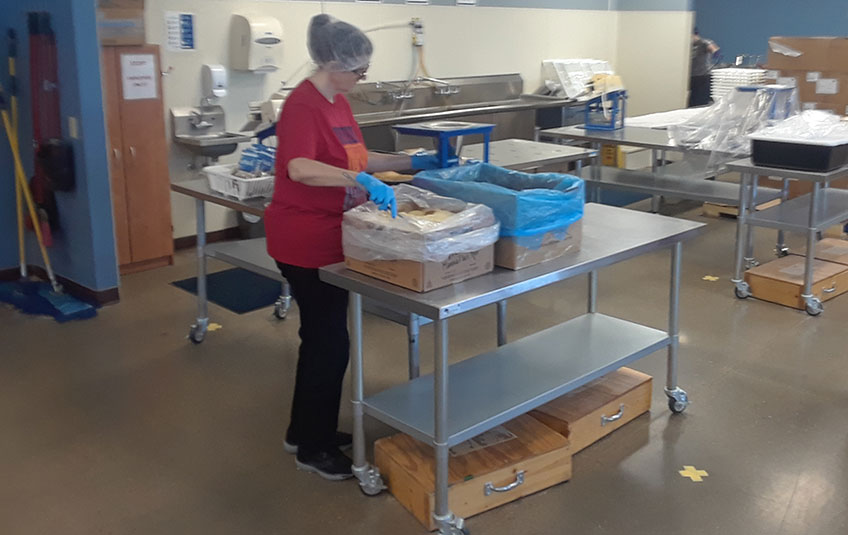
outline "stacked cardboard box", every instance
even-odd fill
[[[768,66],[767,81],[785,84],[794,84],[798,88],[801,105],[805,109],[814,109],[829,110],[842,115],[848,115],[848,38],[842,37],[772,37],[769,41]]]

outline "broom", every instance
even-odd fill
[[[17,282],[0,284],[0,301],[8,302],[26,314],[48,315],[53,316],[58,322],[89,318],[96,315],[96,309],[91,305],[64,294],[56,279],[43,239],[35,206],[21,161],[17,135],[9,114],[9,103],[2,85],[0,85],[0,112],[14,162],[14,173],[16,188],[16,200],[18,204],[18,228],[20,263],[22,279]],[[50,283],[26,280],[26,264],[23,229],[22,224],[24,219],[20,200],[21,196],[25,200],[48,276]],[[12,96],[12,106],[14,112],[17,108],[16,97]],[[14,57],[10,54],[10,69],[14,68]]]

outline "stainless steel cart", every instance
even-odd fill
[[[352,386],[354,450],[354,472],[365,494],[378,494],[384,487],[379,471],[366,461],[363,421],[365,413],[434,447],[436,460],[435,519],[443,535],[463,533],[463,520],[455,517],[448,507],[448,448],[520,415],[609,372],[666,347],[669,353],[665,391],[672,411],[683,412],[690,400],[677,383],[679,328],[678,319],[682,242],[697,235],[705,226],[700,223],[590,203],[585,208],[582,250],[555,260],[517,271],[501,269],[463,283],[420,294],[347,270],[342,263],[320,269],[321,280],[351,291]],[[399,311],[428,318],[435,323],[434,373],[370,396],[364,397],[362,306],[364,297]],[[668,328],[666,332],[597,312],[598,269],[661,249],[671,249],[671,272]],[[587,314],[512,343],[506,340],[506,303],[509,298],[582,274],[589,274]],[[448,366],[448,320],[453,317],[486,306],[497,305],[499,349]]]
[[[589,170],[586,177],[597,201],[600,189],[617,189],[654,195],[653,212],[659,211],[659,197],[664,196],[736,206],[741,198],[738,184],[705,179],[724,173],[724,169],[713,169],[708,165],[709,153],[673,144],[665,130],[642,127],[626,127],[613,131],[595,131],[576,126],[542,130],[541,135],[549,138],[588,142],[599,153],[603,144],[630,146],[650,149],[652,153],[652,168],[650,172],[622,169],[600,165],[599,156],[595,156],[595,162]],[[753,201],[768,202],[785,196],[787,192],[771,188],[759,188]],[[686,160],[663,166],[668,151],[685,153]]]
[[[738,203],[740,207],[737,222],[736,253],[733,282],[735,295],[742,300],[751,296],[750,288],[743,278],[744,270],[754,265],[752,231],[756,226],[777,229],[779,234],[776,252],[779,257],[788,253],[783,237],[783,231],[805,233],[807,244],[807,256],[805,265],[804,286],[802,295],[807,313],[814,316],[820,315],[824,308],[821,300],[812,293],[813,263],[819,233],[832,226],[848,221],[848,191],[828,187],[831,181],[848,175],[848,166],[829,172],[811,172],[774,168],[755,165],[750,158],[731,162],[727,170],[739,172],[742,177]],[[812,192],[756,213],[750,209],[754,205],[751,199],[756,193],[759,176],[784,178],[784,191],[789,178],[812,182]]]

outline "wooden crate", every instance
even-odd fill
[[[529,414],[568,439],[571,444],[572,454],[578,452],[644,413],[650,410],[652,391],[652,377],[628,368],[621,368],[545,405]],[[607,420],[621,412],[621,417],[612,422]]]
[[[790,255],[747,270],[745,280],[750,286],[751,295],[759,299],[802,310],[805,310],[805,303],[801,296],[803,292],[805,260],[803,256]],[[813,260],[813,282],[812,293],[823,302],[831,299],[848,291],[848,266],[821,260]]]
[[[478,437],[452,448],[449,463],[449,505],[453,513],[464,518],[475,515],[568,480],[572,474],[571,453],[567,439],[529,416],[524,415]],[[375,463],[384,477],[390,491],[399,502],[430,530],[437,529],[433,517],[435,498],[435,461],[432,445],[422,443],[405,434],[399,434],[376,441],[375,446]],[[485,494],[486,484],[502,487],[516,481],[517,473],[524,471],[524,482],[509,492]]]
[[[714,203],[704,203],[702,209],[702,215],[709,217],[723,217],[734,218],[738,217],[738,207],[729,205]],[[779,205],[782,201],[779,199],[775,199],[771,201],[757,205],[755,209],[756,211],[760,211]]]

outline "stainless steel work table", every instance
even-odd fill
[[[267,254],[265,238],[258,238],[207,244],[205,225],[205,202],[216,204],[241,212],[262,217],[269,199],[263,198],[240,200],[212,191],[207,180],[203,178],[172,184],[172,190],[195,198],[197,214],[197,318],[190,328],[189,337],[194,343],[201,343],[205,338],[208,328],[207,266],[206,259],[213,258],[281,282],[281,295],[274,307],[274,314],[279,319],[284,319],[290,307],[291,300],[289,286],[279,271],[273,259]],[[409,377],[414,378],[419,376],[419,358],[418,339],[420,326],[431,322],[414,314],[404,314],[370,301],[365,304],[368,312],[406,327],[408,340]]]
[[[579,125],[541,131],[542,136],[557,139],[565,139],[592,143],[593,149],[599,153],[603,144],[632,146],[652,150],[652,168],[650,172],[638,171],[601,166],[597,156],[587,175],[587,185],[593,186],[596,201],[599,188],[618,189],[654,195],[653,212],[659,209],[659,195],[736,206],[740,198],[740,185],[716,180],[706,180],[724,172],[725,169],[712,169],[708,166],[709,152],[676,145],[668,136],[667,131],[644,127],[626,127],[612,131],[587,130]],[[764,203],[780,198],[786,198],[788,192],[770,188],[758,188],[750,202]],[[665,162],[665,154],[668,150],[684,153],[692,160],[658,166],[657,161]]]
[[[776,252],[781,257],[789,252],[783,244],[782,231],[806,233],[806,257],[803,294],[807,313],[814,316],[819,315],[823,310],[822,301],[812,293],[814,253],[819,233],[832,226],[848,221],[848,190],[829,188],[829,182],[848,175],[848,166],[828,172],[810,172],[768,167],[756,165],[749,158],[728,163],[728,170],[739,172],[741,176],[739,199],[740,208],[737,220],[736,256],[733,283],[736,296],[743,300],[751,295],[749,286],[743,279],[743,270],[754,266],[752,228],[757,226],[778,229],[780,235]],[[753,203],[750,199],[754,194],[760,176],[784,178],[784,190],[789,179],[812,181],[812,192],[759,212],[752,212]]]
[[[531,171],[545,166],[570,163],[574,162],[578,171],[582,168],[582,162],[595,156],[595,151],[590,149],[519,139],[508,139],[491,142],[489,146],[489,163],[503,168],[520,171]],[[484,144],[473,144],[462,148],[461,157],[470,158],[483,161]]]
[[[384,488],[380,473],[365,460],[364,413],[434,446],[436,461],[435,518],[442,534],[459,534],[463,521],[454,517],[448,506],[448,448],[537,407],[607,373],[661,349],[668,348],[668,365],[665,391],[672,411],[681,413],[689,403],[685,392],[677,384],[679,330],[678,317],[682,242],[695,236],[705,226],[701,223],[596,204],[585,205],[582,250],[542,264],[516,271],[496,268],[494,272],[455,285],[425,293],[417,293],[350,271],[342,263],[320,269],[321,280],[350,291],[351,356],[354,450],[354,472],[365,494],[377,494]],[[429,318],[435,323],[434,373],[364,398],[362,310],[363,297],[381,303],[393,309]],[[663,331],[599,313],[597,305],[598,269],[661,249],[671,249],[671,274],[668,330]],[[512,343],[505,343],[506,299],[582,274],[589,274],[587,314]],[[499,349],[448,366],[448,320],[454,316],[490,305],[498,306]]]

